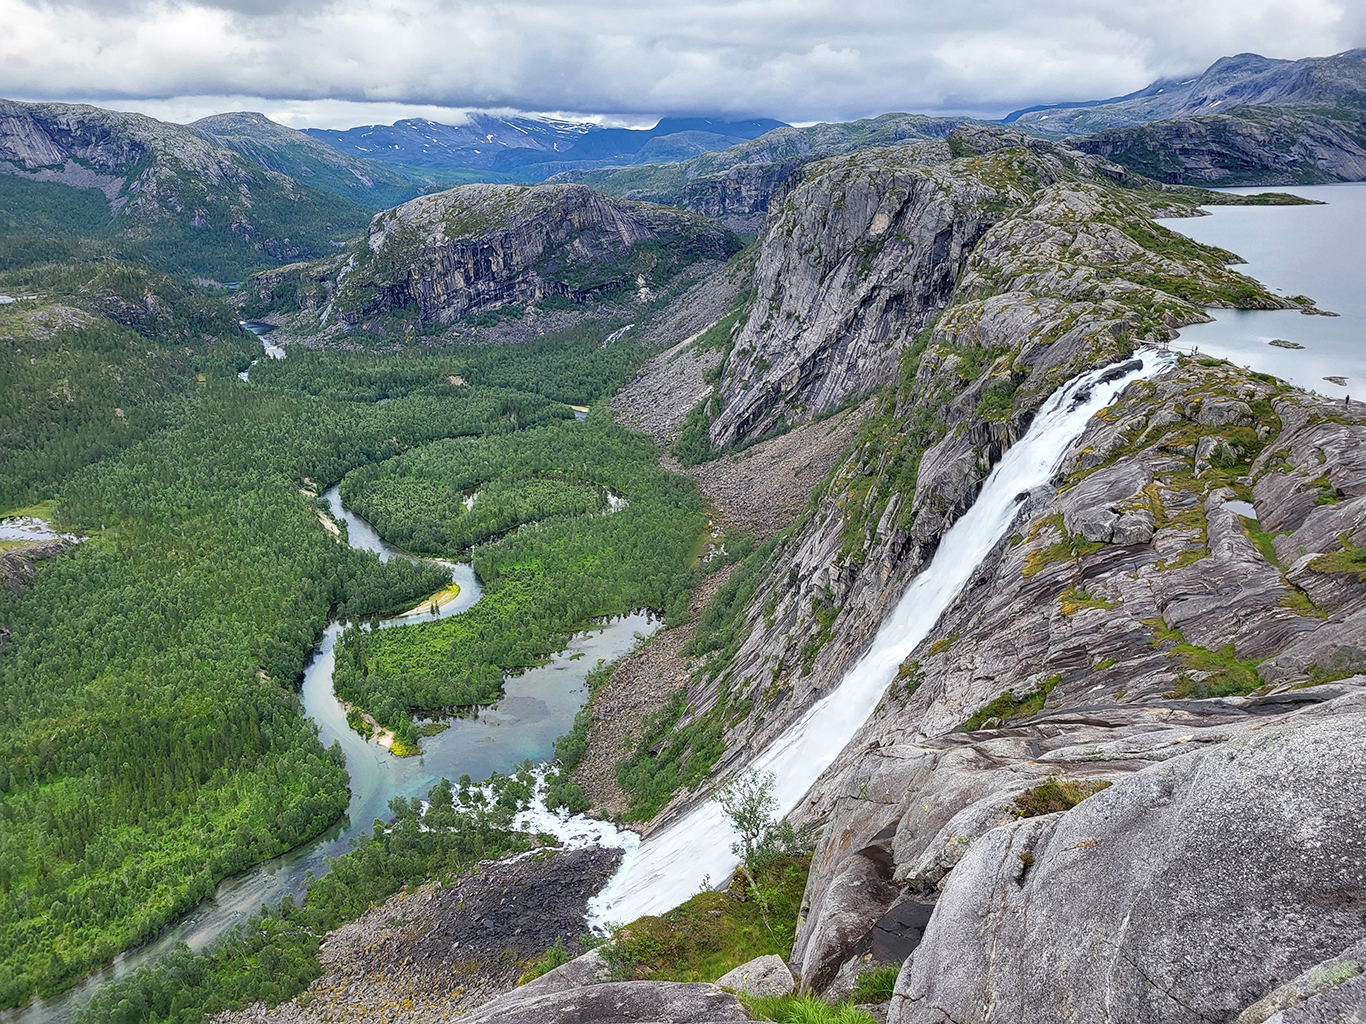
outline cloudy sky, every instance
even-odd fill
[[[595,115],[608,123],[643,124],[662,114],[766,115],[797,123],[847,119],[894,110],[999,115],[1035,103],[1119,95],[1159,77],[1199,71],[1221,55],[1251,51],[1282,58],[1323,55],[1366,44],[1366,2],[1359,0],[869,0],[506,0],[496,3],[412,0],[0,0],[0,95],[10,98],[84,101],[181,121],[223,110],[256,109],[297,127],[385,123],[407,115],[452,121],[463,108]]]

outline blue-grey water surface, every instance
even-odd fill
[[[1366,184],[1224,189],[1237,195],[1277,190],[1316,200],[1326,205],[1267,207],[1206,207],[1210,217],[1163,220],[1165,226],[1197,241],[1230,250],[1248,262],[1235,268],[1285,296],[1308,295],[1321,309],[1337,313],[1337,317],[1308,316],[1295,311],[1208,310],[1216,321],[1182,328],[1176,347],[1226,359],[1332,397],[1366,400]],[[1302,344],[1303,349],[1286,349],[1270,345],[1276,339]],[[1345,383],[1329,382],[1328,377],[1345,377]]]

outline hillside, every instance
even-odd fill
[[[88,195],[75,195],[76,190],[98,193],[105,201],[105,210],[92,210],[86,222],[70,226],[83,236],[104,239],[106,249],[178,274],[239,281],[252,268],[322,255],[363,227],[369,216],[362,206],[267,168],[193,130],[139,115],[68,104],[34,104],[0,101],[0,171],[15,183],[47,185],[45,204],[69,208],[88,203]]]
[[[702,217],[660,206],[611,200],[577,185],[468,185],[415,200],[375,216],[364,239],[333,258],[256,275],[242,289],[253,315],[287,314],[289,333],[300,337],[364,325],[371,330],[408,331],[449,325],[468,315],[506,310],[517,315],[525,305],[577,306],[589,301],[646,301],[652,291],[668,288],[683,271],[701,261],[724,261],[740,248],[735,236]]]
[[[83,106],[11,103],[0,110],[0,502],[76,538],[39,549],[0,541],[0,1006],[98,1024],[298,1024],[339,1020],[612,1021],[944,1024],[1349,1022],[1365,1001],[1366,413],[1225,362],[1167,351],[1180,330],[1220,309],[1319,312],[1236,271],[1240,258],[1164,227],[1207,206],[1310,202],[1209,192],[1187,182],[1358,175],[1366,150],[1347,104],[1353,53],[1315,63],[1229,59],[1201,95],[1261,96],[1260,104],[1077,135],[906,114],[739,138],[719,123],[663,122],[649,139],[550,123],[530,146],[486,123],[504,166],[679,157],[662,163],[574,170],[553,183],[469,183],[408,198],[373,215],[347,195],[401,195],[407,174],[243,113],[183,127]],[[411,121],[397,146],[483,146]],[[237,316],[267,319],[284,358],[266,359]],[[245,273],[231,298],[202,276]],[[1332,94],[1332,110],[1279,104]]]
[[[373,160],[350,156],[306,133],[275,123],[260,113],[232,112],[205,117],[187,126],[207,136],[211,141],[232,149],[268,170],[289,176],[314,187],[373,209],[387,208],[415,197],[444,180],[440,177]]]
[[[464,124],[448,125],[420,118],[400,120],[391,125],[366,125],[343,130],[310,128],[303,133],[345,154],[432,170],[490,169],[499,154],[508,149],[527,149],[537,152],[559,153],[569,149],[585,134],[595,127],[587,123],[520,117],[504,118],[472,112]]]
[[[1303,184],[1366,180],[1366,114],[1349,108],[1303,108],[1279,106],[1247,106],[1218,115],[1181,117],[1130,128],[1105,130],[1074,142],[1078,149],[1110,159],[1138,173],[1165,182],[1213,186]]]
[[[454,180],[537,181],[567,170],[585,170],[611,164],[647,163],[684,158],[726,148],[786,125],[771,119],[732,121],[715,118],[665,118],[649,129],[605,128],[590,122],[570,122],[540,117],[504,117],[472,112],[461,125],[448,125],[424,119],[404,119],[390,126],[372,125],[343,130],[306,129],[308,135],[349,155],[361,154],[374,160],[395,162],[455,176]]]
[[[935,118],[915,114],[893,113],[853,122],[820,124],[804,128],[784,127],[769,132],[756,139],[687,160],[616,169],[565,172],[549,180],[579,182],[605,194],[621,198],[672,204],[719,219],[738,230],[757,230],[771,202],[799,181],[804,165],[823,156],[904,142],[945,139],[953,129],[970,121],[965,118]]]
[[[690,684],[687,713],[642,738],[641,750],[672,734],[671,759],[688,764],[694,744],[721,762],[772,737],[833,685],[863,645],[899,585],[924,566],[945,531],[971,504],[989,467],[1020,437],[1047,394],[1085,368],[1125,360],[1138,344],[1166,339],[1178,325],[1206,320],[1201,304],[1275,308],[1292,304],[1226,267],[1232,255],[1194,245],[1152,224],[1152,217],[1189,212],[1206,194],[1156,188],[1140,179],[1113,180],[1111,166],[1006,129],[957,130],[949,142],[870,151],[817,163],[773,220],[757,260],[751,303],[721,351],[712,391],[697,402],[671,448],[684,461],[728,460],[727,450],[751,445],[862,399],[865,423],[782,544],[748,567],[744,596],[710,626],[706,666]],[[637,754],[639,775],[629,792],[638,807],[657,807],[674,792],[649,780],[680,779],[674,768]],[[717,748],[713,732],[725,721],[726,748]]]

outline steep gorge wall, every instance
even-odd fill
[[[445,325],[465,315],[559,296],[579,303],[594,295],[659,287],[699,260],[724,260],[739,249],[739,241],[727,230],[703,218],[661,206],[612,200],[579,185],[470,185],[415,199],[373,217],[364,240],[343,255],[255,276],[246,286],[253,302],[266,307],[319,313],[311,326],[321,331],[330,322],[353,326],[396,312],[408,313],[419,326]]]
[[[703,737],[720,728],[725,738],[713,777],[741,766],[835,684],[862,650],[909,580],[927,563],[944,531],[970,506],[988,470],[1029,425],[1036,410],[1057,387],[1083,370],[1130,358],[1138,341],[1166,338],[1175,326],[1206,318],[1190,298],[1209,303],[1231,294],[1248,304],[1288,304],[1224,267],[1231,256],[1177,240],[1152,223],[1151,216],[1177,209],[1180,196],[1115,188],[1104,170],[1073,171],[1053,148],[1007,147],[961,157],[934,170],[946,182],[953,174],[968,181],[963,192],[996,195],[994,219],[965,260],[949,305],[913,347],[878,355],[896,368],[897,382],[874,397],[859,436],[802,518],[755,571],[760,582],[737,616],[733,640],[708,653],[706,666],[689,686],[687,708],[673,728]],[[681,792],[651,827],[672,821],[696,796]],[[877,328],[885,337],[912,332],[893,312]],[[735,422],[753,408],[742,394],[735,412],[726,405],[716,422]]]
[[[1135,386],[1072,447],[1054,487],[1031,495],[1020,512],[1016,534],[1001,545],[902,668],[877,712],[837,759],[796,814],[804,822],[829,822],[808,889],[809,906],[794,952],[811,984],[827,985],[885,915],[904,902],[929,907],[976,838],[1016,819],[1015,798],[1052,776],[1111,781],[1184,752],[1184,743],[1220,744],[1234,736],[1231,725],[1331,700],[1347,692],[1329,681],[1366,669],[1366,591],[1340,547],[1366,541],[1366,496],[1359,493],[1366,417],[1233,368],[1191,365]],[[852,907],[829,898],[876,867],[884,882],[881,893]]]

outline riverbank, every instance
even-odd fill
[[[462,590],[458,583],[452,583],[450,586],[431,595],[409,610],[399,613],[398,618],[407,618],[438,613],[451,602],[458,598]]]

